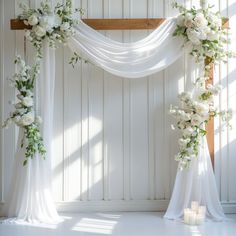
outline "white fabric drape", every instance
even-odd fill
[[[55,73],[55,57],[54,52],[45,45],[44,50],[44,55],[39,83],[39,104],[41,116],[43,117],[43,137],[47,152],[46,160],[42,160],[41,156],[37,156],[30,160],[27,166],[23,167],[24,151],[18,145],[9,197],[5,205],[5,215],[9,217],[15,217],[20,220],[47,222],[54,222],[59,220],[51,194],[50,172],[51,148],[53,120],[52,120]],[[81,22],[76,28],[76,33],[74,37],[69,40],[68,44],[72,51],[81,52],[92,62],[109,72],[119,76],[131,78],[137,78],[147,76],[166,68],[181,56],[183,51],[182,46],[182,40],[173,37],[172,35],[176,25],[176,19],[169,19],[157,29],[144,39],[134,43],[120,43],[107,38],[102,35]],[[175,186],[172,198],[166,216],[168,218],[182,217],[183,208],[187,206],[191,200],[200,200],[207,205],[209,215],[215,218],[219,218],[223,217],[219,202],[215,185],[215,181],[209,159],[208,149],[204,141],[199,156],[192,164],[189,171],[178,172]],[[188,74],[195,73],[195,70],[188,66]],[[20,130],[19,141],[22,134]],[[192,64],[192,59],[187,62]]]
[[[59,219],[52,196],[51,191],[51,151],[53,107],[54,86],[55,76],[55,57],[54,50],[49,49],[48,45],[45,43],[43,52],[44,56],[41,67],[41,73],[38,82],[38,91],[39,91],[37,100],[39,103],[39,113],[43,117],[42,132],[44,142],[47,152],[45,161],[41,156],[37,155],[31,160],[29,160],[27,165],[23,167],[25,149],[20,147],[20,142],[23,135],[23,131],[21,128],[19,131],[18,143],[14,163],[13,172],[9,194],[4,205],[3,215],[9,217],[13,217],[13,219],[9,219],[9,221],[17,221],[15,222],[25,221],[33,223],[36,222],[53,223],[60,220]]]
[[[74,37],[68,41],[68,45],[72,50],[80,53],[82,52],[92,62],[107,71],[118,76],[130,78],[138,78],[150,75],[166,68],[175,61],[182,55],[183,51],[182,45],[183,41],[177,37],[173,37],[173,33],[176,25],[176,18],[169,18],[157,29],[144,39],[133,43],[120,43],[113,40],[109,39],[91,28],[82,22],[76,27],[76,33]]]
[[[215,177],[213,172],[212,165],[209,153],[208,148],[206,137],[203,137],[200,144],[199,153],[198,157],[192,160],[190,168],[182,171],[179,170],[177,173],[174,187],[171,199],[166,213],[164,217],[166,218],[175,220],[180,219],[183,217],[184,208],[189,208],[191,205],[191,201],[198,201],[202,205],[206,206],[207,210],[207,217],[214,220],[219,221],[226,219],[221,205],[219,200]]]

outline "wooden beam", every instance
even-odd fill
[[[159,27],[165,20],[164,18],[159,18],[155,19],[83,19],[84,23],[97,30],[132,30],[151,29],[155,29]]]
[[[207,132],[207,140],[209,152],[210,155],[213,168],[214,168],[214,135],[214,119],[210,119],[208,123],[206,128]],[[213,85],[214,83],[214,68],[213,63],[212,63],[207,60],[206,60],[205,64],[210,66],[210,70],[208,75],[209,79],[206,82],[206,88],[209,84]]]
[[[165,20],[165,18],[156,18],[144,19],[138,18],[140,19],[82,19],[85,23],[91,27],[96,30],[131,30],[150,29],[154,29],[159,27]],[[11,25],[11,29],[13,30],[17,30],[30,29],[31,27],[24,24],[23,20],[15,19],[11,19],[10,23]],[[229,27],[229,22],[228,18],[224,18],[223,21],[223,25],[224,29]]]
[[[133,30],[150,29],[154,29],[160,26],[165,20],[164,18],[140,19],[142,18],[138,19],[82,19],[84,23],[85,23],[91,27],[96,30]],[[11,29],[13,30],[17,30],[30,29],[31,27],[24,24],[23,20],[15,19],[11,19],[10,23],[11,25]]]

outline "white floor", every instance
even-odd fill
[[[232,215],[226,215],[232,220],[225,222],[205,222],[204,225],[198,226],[188,226],[180,222],[170,221],[162,218],[163,213],[143,212],[123,212],[121,213],[92,213],[70,214],[63,214],[62,216],[64,221],[57,225],[41,225],[35,226],[17,225],[13,224],[9,225],[3,224],[0,225],[0,236],[68,236],[100,236],[104,235],[125,236],[170,236],[174,235],[179,236],[236,236],[236,214]]]

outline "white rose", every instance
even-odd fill
[[[43,27],[39,26],[35,26],[33,29],[34,33],[35,31],[36,36],[41,37],[45,36],[46,32],[46,31]]]
[[[37,124],[41,124],[42,122],[42,118],[40,116],[36,116],[35,121]]]
[[[22,100],[22,104],[27,107],[32,107],[33,105],[33,99],[30,97],[24,97]]]
[[[199,13],[195,16],[194,20],[194,24],[199,28],[204,27],[208,25],[208,21],[207,20],[202,13]]]
[[[191,119],[191,124],[194,126],[198,126],[204,121],[202,117],[200,115],[196,114],[194,114]]]
[[[32,26],[37,25],[39,21],[38,22],[38,17],[34,14],[32,14],[28,19],[28,23]]]
[[[187,137],[192,135],[194,131],[193,128],[189,127],[187,127],[187,128],[183,130],[183,133],[184,137]]]
[[[193,105],[195,105],[195,109],[197,113],[198,114],[205,117],[208,116],[209,108],[210,107],[206,104],[201,103],[197,102]]]
[[[192,19],[189,19],[185,20],[184,24],[187,28],[191,28],[193,25],[193,20]]]
[[[70,28],[70,24],[68,22],[64,22],[60,27],[61,32],[62,31],[65,31],[69,29]]]
[[[182,26],[180,27],[184,26],[185,21],[185,17],[183,15],[179,15],[177,18],[177,25]]]
[[[31,112],[29,113],[28,113],[22,116],[20,122],[21,125],[23,126],[27,126],[33,123],[34,121],[34,114],[35,113]]]
[[[197,45],[201,44],[201,42],[199,38],[200,36],[199,32],[198,32],[195,30],[187,29],[187,34],[188,38],[193,44]]]

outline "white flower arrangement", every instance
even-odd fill
[[[199,9],[192,7],[191,9],[187,9],[178,3],[174,2],[173,7],[178,8],[181,14],[177,18],[177,26],[173,36],[184,37],[184,46],[190,53],[195,59],[197,63],[204,64],[207,59],[209,63],[212,63],[222,61],[226,62],[228,57],[233,56],[233,53],[227,50],[227,46],[229,42],[227,29],[223,29],[222,24],[222,18],[219,12],[215,13],[211,11],[211,7],[203,3],[204,7]]]
[[[208,84],[206,87],[206,81],[209,80],[210,65],[221,61],[226,62],[229,57],[233,57],[234,53],[227,50],[227,45],[231,42],[228,39],[228,34],[227,29],[223,29],[222,24],[222,18],[220,13],[215,13],[211,11],[212,7],[208,6],[205,0],[201,0],[202,9],[198,9],[193,7],[189,10],[175,2],[174,2],[173,7],[178,8],[181,14],[177,17],[177,25],[173,37],[182,37],[185,39],[184,43],[184,47],[195,59],[196,63],[202,66],[202,72],[203,76],[197,79],[193,93],[188,93],[184,92],[178,96],[182,106],[171,107],[170,112],[177,120],[177,128],[181,131],[182,135],[179,141],[179,152],[175,158],[179,163],[179,168],[183,169],[188,167],[192,159],[197,157],[199,152],[200,138],[207,134],[206,126],[208,122],[216,116],[220,116],[223,122],[230,126],[229,123],[232,117],[232,110],[222,111],[218,111],[214,104],[214,96],[217,96],[221,90],[221,86]]]
[[[53,9],[47,0],[41,3],[40,7],[36,9],[29,8],[27,5],[19,4],[23,11],[19,17],[29,29],[25,31],[26,38],[32,43],[36,50],[35,64],[31,67],[27,66],[23,60],[18,56],[15,61],[20,71],[14,75],[12,82],[14,86],[18,91],[17,97],[19,102],[14,103],[15,111],[9,114],[9,118],[5,121],[3,126],[6,127],[12,122],[24,129],[24,136],[21,143],[21,146],[26,148],[24,164],[25,166],[30,158],[32,159],[37,152],[44,157],[46,153],[40,131],[40,125],[42,122],[42,118],[35,115],[34,106],[34,91],[35,81],[40,71],[40,61],[43,56],[42,53],[43,40],[48,40],[50,48],[56,48],[58,42],[59,43],[66,44],[67,40],[75,34],[74,26],[80,23],[80,17],[78,18],[75,13],[83,14],[83,9],[75,9],[75,12],[72,11],[72,0],[66,0],[65,4],[57,4]],[[84,60],[75,52],[69,63],[74,67],[74,66],[78,60]]]
[[[170,112],[176,119],[177,123],[176,127],[180,130],[182,134],[179,140],[179,148],[180,150],[175,159],[179,162],[180,170],[188,167],[192,159],[197,157],[199,151],[200,139],[202,136],[206,136],[207,132],[205,127],[209,121],[211,119],[219,115],[225,123],[229,124],[229,122],[232,117],[232,111],[219,111],[214,105],[213,101],[215,96],[219,94],[221,90],[221,87],[217,85],[215,86],[211,85],[205,86],[205,81],[209,79],[208,77],[202,77],[197,80],[195,84],[195,89],[193,93],[182,92],[179,97],[181,103],[181,107],[171,107]]]
[[[26,147],[25,159],[23,165],[27,164],[29,158],[33,158],[34,155],[38,152],[44,157],[46,152],[40,132],[40,125],[42,122],[42,118],[35,115],[34,104],[34,93],[35,81],[39,73],[39,63],[36,63],[32,68],[24,63],[24,59],[23,61],[19,55],[15,61],[18,67],[18,72],[14,74],[13,78],[11,81],[14,86],[17,90],[17,103],[12,102],[15,108],[15,111],[11,113],[8,119],[4,123],[4,127],[8,127],[10,123],[14,123],[20,128],[24,129],[24,134],[23,138],[21,142],[21,147]]]
[[[66,4],[57,4],[53,10],[51,6],[48,1],[42,2],[39,9],[35,9],[29,8],[27,5],[19,4],[23,11],[19,18],[24,20],[24,24],[33,28],[29,30],[26,30],[25,35],[28,40],[33,44],[37,51],[37,57],[42,57],[42,44],[43,40],[48,40],[50,47],[55,48],[57,43],[61,43],[66,44],[67,40],[72,36],[73,36],[75,32],[73,27],[80,23],[80,17],[76,17],[75,13],[83,14],[83,9],[75,9],[75,12],[72,11],[72,0],[66,0]]]

